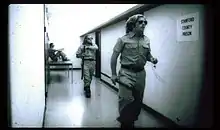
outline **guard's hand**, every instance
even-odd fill
[[[117,75],[112,75],[111,79],[114,85],[116,85]]]
[[[152,58],[151,62],[154,64],[157,64],[158,62],[157,58]]]

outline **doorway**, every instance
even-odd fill
[[[95,42],[99,49],[96,51],[96,66],[95,73],[95,77],[100,78],[101,78],[101,31],[99,30],[95,32]]]

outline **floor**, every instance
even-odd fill
[[[111,127],[119,127],[120,125],[116,119],[118,115],[118,111],[117,106],[118,108],[117,97],[117,92],[116,92],[108,86],[99,80],[94,77],[91,86],[92,95],[91,99],[85,98],[83,92],[83,83],[81,79],[80,80],[81,74],[81,70],[73,70],[73,81],[72,85],[70,79],[65,71],[52,71],[51,74],[52,79],[51,83],[48,87],[48,93],[46,113],[45,120],[45,128],[52,127]],[[138,121],[134,122],[136,127],[165,127],[165,125],[160,121],[156,119],[149,113],[144,110],[142,110]]]

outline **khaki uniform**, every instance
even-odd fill
[[[84,46],[89,46],[93,48],[86,48],[84,54],[85,54],[84,59],[84,65],[83,69],[85,70],[83,70],[84,74],[83,73],[84,78],[83,76],[84,82],[84,87],[90,87],[90,86],[92,79],[93,73],[94,75],[95,65],[96,51],[98,48],[96,44],[90,45],[92,44],[84,44],[86,45]],[[81,55],[83,52],[83,47],[84,45],[81,45],[78,49],[76,54]]]
[[[145,36],[143,34],[143,36],[139,38],[135,37],[135,35],[132,31],[124,36],[118,39],[118,40],[114,48],[114,51],[121,53],[120,62],[121,64],[121,69],[119,70],[118,77],[119,81],[125,84],[131,88],[133,88],[133,90],[129,89],[124,86],[120,84],[119,85],[119,110],[120,116],[117,121],[124,122],[133,122],[138,119],[141,110],[141,106],[143,99],[144,92],[145,86],[145,81],[146,73],[144,67],[147,61],[149,61],[151,57],[150,50],[150,43],[149,39]],[[131,69],[122,67],[123,66],[128,66],[135,69]]]

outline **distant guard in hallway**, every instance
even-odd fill
[[[93,38],[89,35],[86,35],[84,38],[83,43],[78,49],[76,55],[77,58],[81,58],[82,60],[82,78],[80,78],[84,80],[84,88],[85,96],[88,98],[92,97],[91,96],[91,91],[90,86],[94,72],[95,68],[96,58],[96,51],[98,48],[98,46],[96,44],[92,43]]]
[[[154,64],[158,64],[158,60],[151,55],[150,41],[148,37],[144,35],[144,30],[147,24],[147,21],[144,15],[138,14],[130,17],[126,22],[126,34],[118,39],[113,49],[113,53],[111,57],[111,65],[112,77],[111,77],[113,84],[119,83],[119,112],[120,116],[116,119],[121,123],[121,128],[127,128],[134,127],[134,122],[137,120],[140,113],[144,94],[145,84],[146,73],[144,67],[147,61],[148,61]],[[121,54],[120,59],[121,67],[117,76],[116,71],[117,59],[120,53]]]
[[[50,57],[52,61],[57,62],[60,57],[62,61],[69,61],[69,60],[66,56],[66,54],[61,51],[65,50],[63,48],[61,49],[56,49],[58,50],[54,49],[55,44],[54,46],[54,43],[50,43],[49,46],[48,52],[48,56]]]

